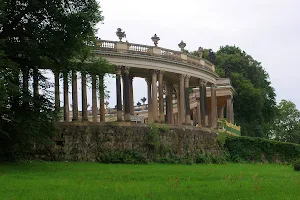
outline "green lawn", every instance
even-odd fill
[[[13,199],[81,199],[187,199],[227,199],[234,200],[253,199],[257,200],[264,199],[268,199],[273,200],[278,199],[283,200],[288,199],[295,200],[300,199],[300,172],[293,171],[292,166],[268,164],[235,164],[213,165],[171,165],[163,164],[131,165],[117,164],[113,165],[94,163],[69,163],[65,162],[57,163],[51,163],[45,162],[39,163],[38,162],[25,164],[0,164],[0,200]]]

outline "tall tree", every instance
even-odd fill
[[[221,77],[226,77],[231,78],[232,84],[236,91],[234,98],[234,102],[235,118],[236,122],[242,126],[242,135],[265,137],[269,132],[273,123],[276,112],[276,101],[275,99],[276,95],[274,89],[271,85],[267,72],[262,68],[261,63],[255,60],[244,51],[237,47],[233,46],[220,47],[220,50],[216,52],[216,65],[217,71]]]
[[[300,111],[298,110],[297,110],[296,106],[293,102],[285,100],[282,100],[278,105],[277,107],[278,111],[275,119],[272,128],[271,134],[269,134],[269,138],[275,139],[280,141],[296,143],[300,144]]]
[[[271,85],[268,74],[261,65],[261,63],[255,60],[249,55],[246,52],[235,46],[223,46],[216,52],[215,57],[216,73],[221,77],[225,78],[230,78],[232,84],[235,89],[234,102],[235,122],[241,126],[243,135],[251,136],[266,137],[270,133],[276,112],[276,101],[275,99],[276,95],[274,89]],[[209,60],[209,50],[205,49],[202,53],[203,58]],[[190,53],[199,57],[199,51],[194,51]]]
[[[39,80],[39,87],[46,91],[48,83],[48,80],[36,69],[41,68],[46,68],[61,72],[70,70],[74,68],[74,58],[79,57],[76,55],[83,55],[87,46],[92,47],[95,36],[95,25],[103,19],[97,0],[2,0],[0,4],[0,81],[1,85],[0,100],[0,148],[5,148],[6,152],[16,152],[16,149],[21,152],[27,151],[39,144],[46,144],[55,129],[54,123],[57,118],[53,110],[53,104],[48,92],[35,98],[29,86],[29,82],[35,73]],[[85,71],[87,66],[78,65],[77,67]],[[93,62],[94,65],[103,63],[101,60]],[[18,88],[22,85],[22,89]]]

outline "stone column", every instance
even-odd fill
[[[184,123],[185,119],[185,91],[184,82],[185,84],[184,77],[186,76],[182,75],[179,75],[180,83],[179,89],[180,91],[180,115],[181,121],[178,123],[181,125]]]
[[[64,72],[63,76],[64,80],[63,79],[64,95],[64,120],[65,122],[69,122],[70,121],[69,114],[69,103],[68,88],[68,72]]]
[[[87,110],[87,94],[86,79],[86,73],[84,72],[82,72],[81,76],[82,74],[82,121],[88,121]]]
[[[234,124],[234,113],[233,102],[232,100],[231,107],[231,123]]]
[[[193,125],[196,126],[198,120],[197,119],[197,107],[193,109]]]
[[[212,84],[211,87],[211,122],[212,128],[217,128],[217,101],[216,92],[217,86],[214,84]]]
[[[129,77],[129,69],[130,68],[126,67],[124,69],[124,83],[123,90],[125,99],[124,116],[124,120],[129,122],[131,121],[130,114],[130,91],[129,86],[130,88]]]
[[[157,102],[157,72],[156,70],[152,70],[152,106],[153,120],[154,122],[158,122],[157,107],[158,109]]]
[[[97,99],[97,90],[96,83],[97,79],[96,81],[96,77],[95,75],[91,75],[92,79],[92,116],[93,122],[97,122],[98,116],[97,118],[98,114]]]
[[[205,126],[209,126],[209,114],[207,100],[207,95],[206,84],[204,87],[204,101],[205,115]]]
[[[59,72],[55,71],[54,70],[55,82],[55,110],[58,111],[60,110],[60,97],[59,82]]]
[[[152,103],[151,88],[151,80],[150,78],[146,78],[145,80],[147,84],[148,98],[148,124],[152,124],[153,122],[153,112]]]
[[[168,99],[167,97],[168,107],[169,111],[168,109],[169,118],[168,116],[169,124],[174,124],[173,109],[173,87],[171,83],[167,83]]]
[[[189,92],[189,78],[190,78],[189,76],[185,76],[185,124],[190,125],[191,123],[190,108]]]
[[[170,88],[168,83],[165,83],[166,93],[166,98],[165,96],[166,100],[166,121],[164,121],[168,124],[172,124],[169,122],[171,121],[170,108],[171,110],[170,94],[171,96],[170,92]]]
[[[212,121],[211,114],[211,110],[208,110],[208,114],[207,117],[208,115],[207,119],[208,123],[207,124],[208,127],[212,127]]]
[[[175,88],[176,92],[177,109],[176,124],[177,125],[181,124],[179,123],[182,119],[181,118],[181,114],[180,99],[180,93],[179,88],[176,84]]]
[[[196,107],[197,113],[197,122],[196,123],[200,126],[202,126],[201,117],[201,108],[200,97],[195,99],[197,100],[197,107],[197,109]],[[200,87],[199,89],[199,95],[200,93]]]
[[[72,71],[72,112],[73,116],[72,121],[78,121],[78,102],[77,85],[77,72],[73,70]]]
[[[121,86],[121,67],[117,66],[119,67],[116,67],[116,88],[117,104],[117,121],[122,121],[122,103]]]
[[[158,73],[159,93],[159,120],[162,124],[165,121],[164,110],[163,92],[163,75],[164,71],[159,71]]]
[[[39,71],[38,68],[34,68],[33,71],[33,84],[34,94],[34,98],[35,98],[37,99],[39,95],[39,90],[38,79],[38,75]]]
[[[218,118],[221,120],[225,119],[224,118],[224,107],[219,107],[218,110]]]
[[[129,84],[130,98],[130,114],[133,115],[134,115],[134,103],[133,88],[133,78],[131,75],[129,78]]]
[[[100,122],[105,122],[105,116],[106,110],[105,112],[104,98],[105,100],[104,96],[105,98],[104,89],[104,75],[102,74],[100,75],[99,76],[99,89],[100,103],[99,101],[100,107]]]
[[[231,114],[232,110],[231,112],[232,97],[231,96],[227,98],[226,113],[226,118],[227,122],[231,123],[232,117],[232,112]]]
[[[200,84],[199,88],[200,92],[200,109],[201,121],[201,125],[202,127],[206,126],[205,115],[205,101],[206,95],[205,97],[206,93],[205,95],[206,86],[206,82],[202,80],[200,80]]]

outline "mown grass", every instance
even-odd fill
[[[293,171],[292,167],[285,165],[263,164],[235,164],[213,165],[177,165],[159,164],[137,165],[86,163],[72,163],[62,162],[58,163],[42,162],[33,162],[35,163],[10,164],[12,163],[0,164],[0,200],[13,199],[83,199],[206,199],[228,199],[232,200],[255,199],[282,199],[280,200],[290,199],[295,200],[300,199],[300,173]]]

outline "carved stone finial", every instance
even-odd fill
[[[123,32],[121,28],[117,28],[117,30],[116,34],[120,41],[121,42],[123,38],[126,38],[126,35],[124,30]]]
[[[153,38],[152,36],[151,38],[154,43],[154,44],[157,48],[158,41],[161,39],[156,35],[158,34],[154,34]]]
[[[184,51],[185,46],[186,48],[186,42],[185,44],[182,40],[178,45],[178,47],[182,50],[180,51]]]
[[[202,58],[203,57],[203,53],[204,49],[201,47],[198,48],[199,57]]]
[[[209,60],[213,65],[215,62],[215,53],[211,50],[213,49],[209,49]]]

